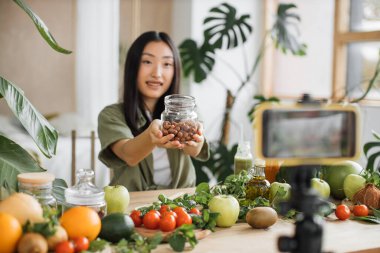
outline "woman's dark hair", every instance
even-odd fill
[[[146,129],[149,125],[151,121],[146,114],[143,100],[137,86],[137,78],[141,59],[144,48],[149,43],[155,41],[161,41],[167,44],[173,53],[174,63],[174,74],[172,82],[168,90],[159,99],[153,113],[152,119],[159,119],[164,109],[164,97],[167,95],[175,94],[179,93],[179,86],[181,74],[179,54],[177,49],[170,37],[164,32],[149,31],[142,34],[135,40],[128,51],[125,64],[124,75],[124,94],[123,98],[124,106],[124,111],[126,122],[130,128],[134,136],[136,136]],[[138,108],[148,122],[140,128],[138,126]]]

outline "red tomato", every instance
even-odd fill
[[[163,212],[165,213],[161,216],[172,215],[176,220],[178,217],[178,216],[175,212],[171,211],[166,211],[168,212]]]
[[[75,252],[79,252],[87,250],[89,247],[89,241],[87,237],[81,236],[83,237],[78,237],[73,239],[74,246],[75,250]]]
[[[179,227],[184,224],[192,224],[192,219],[190,215],[188,213],[184,212],[177,213],[178,216],[176,226]]]
[[[172,210],[178,215],[181,213],[186,213],[186,209],[182,207],[176,206],[178,207],[176,207]]]
[[[200,210],[194,207],[195,208],[190,209],[190,213],[198,215],[202,215],[201,214]]]
[[[73,242],[69,241],[63,241],[59,243],[58,243],[55,248],[55,252],[58,253],[73,253],[75,252],[75,248]]]
[[[160,218],[161,214],[159,211],[158,211],[153,209],[147,212],[150,213],[156,213]]]
[[[343,204],[336,206],[335,214],[337,218],[341,220],[345,220],[349,218],[350,217],[350,213],[351,213],[349,208],[347,208],[349,207]]]
[[[363,205],[355,205],[353,211],[354,215],[357,216],[368,216],[369,212],[369,211],[367,206],[362,204]]]
[[[160,207],[160,211],[159,211],[162,216],[163,214],[164,213],[168,211],[170,211],[170,207],[167,205],[163,205]]]
[[[174,216],[169,214],[165,214],[160,220],[159,226],[161,231],[166,232],[173,231],[176,227],[176,220]]]
[[[135,227],[139,227],[141,226],[143,221],[142,222],[141,211],[139,210],[133,210],[130,215],[130,216],[132,219],[134,223]]]
[[[146,213],[144,217],[143,216],[143,221],[144,227],[148,228],[149,229],[157,229],[159,227],[160,217],[157,213],[148,211],[150,212]]]

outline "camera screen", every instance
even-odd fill
[[[331,158],[350,157],[355,155],[356,137],[355,113],[351,111],[325,110],[318,110],[314,109],[304,110],[283,110],[268,110],[263,112],[263,151],[264,157],[271,158]]]

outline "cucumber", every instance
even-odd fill
[[[98,237],[107,241],[114,243],[116,243],[123,239],[129,240],[135,229],[133,221],[129,215],[120,213],[111,213],[102,219],[101,224],[101,231]]]

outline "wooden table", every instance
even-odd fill
[[[260,253],[275,252],[279,252],[277,248],[277,241],[279,236],[283,235],[294,236],[295,227],[292,222],[279,219],[273,226],[266,230],[260,229],[253,229],[246,223],[238,223],[230,228],[217,228],[215,232],[200,241],[191,252],[194,253],[206,253],[210,252],[221,253],[225,252],[232,253],[256,252]],[[380,252],[380,225],[360,222],[351,220],[341,221],[334,219],[327,219],[324,225],[323,248],[323,252],[342,252],[371,253]],[[131,199],[129,209],[131,210],[138,207],[153,203],[161,192],[167,196],[179,195],[182,193],[194,193],[194,188],[188,188],[186,189],[164,190],[157,191],[131,192],[130,195]],[[156,253],[163,252],[173,252],[169,244],[163,244],[153,251]]]

